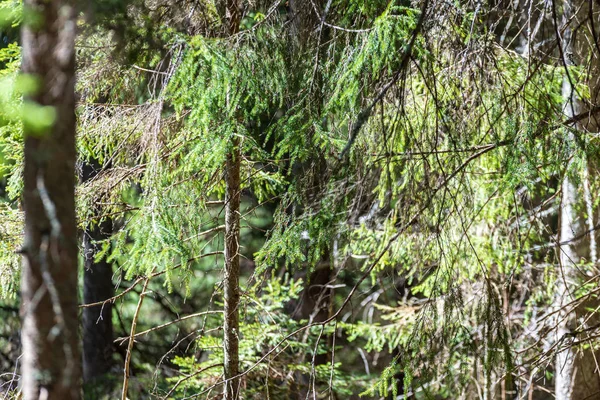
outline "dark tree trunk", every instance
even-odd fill
[[[240,379],[235,377],[239,374],[239,306],[240,292],[239,287],[240,265],[239,257],[240,225],[240,203],[241,187],[240,183],[241,153],[238,137],[233,137],[231,141],[231,149],[227,157],[225,168],[226,193],[225,198],[225,250],[224,254],[225,260],[224,283],[224,376],[225,380],[224,395],[224,400],[237,400],[239,396]],[[238,34],[240,22],[240,10],[238,0],[227,0],[227,7],[229,30],[230,35]]]
[[[76,29],[75,11],[71,3],[59,0],[24,0],[24,8],[41,17],[35,26],[25,25],[22,31],[22,71],[36,77],[39,82],[39,91],[28,99],[42,106],[53,107],[56,118],[53,126],[42,131],[24,123],[24,175],[23,207],[25,214],[25,236],[23,249],[22,294],[22,336],[23,348],[22,381],[23,399],[28,400],[37,399],[60,400],[79,399],[81,395],[81,361],[78,338],[77,237],[74,191],[75,181],[75,148],[74,41]]]
[[[237,400],[239,393],[239,378],[235,378],[239,373],[239,300],[240,296],[239,289],[239,268],[240,198],[240,171],[241,155],[238,140],[234,139],[232,144],[233,148],[227,157],[226,168],[226,192],[225,205],[226,209],[225,220],[226,231],[225,236],[225,263],[224,286],[224,374],[226,381],[224,400]]]
[[[302,48],[307,45],[311,36],[319,26],[319,20],[314,10],[315,5],[319,8],[319,12],[323,12],[322,8],[323,0],[289,0],[288,5],[290,13],[290,34]]]
[[[109,386],[106,379],[112,365],[113,342],[112,309],[112,302],[101,305],[83,309],[83,377],[86,384],[85,391],[105,392]],[[96,262],[95,258],[100,250],[98,241],[109,238],[112,232],[112,220],[104,220],[99,225],[89,225],[83,234],[84,260],[84,281],[83,296],[85,304],[95,303],[107,300],[114,295],[114,288],[112,282],[112,265],[105,260]],[[82,182],[93,178],[97,174],[98,168],[94,163],[84,163],[82,170]]]
[[[110,370],[112,364],[113,340],[112,311],[112,303],[108,302],[103,305],[83,309],[83,370],[84,382],[97,384]],[[84,285],[84,303],[94,303],[110,299],[114,294],[114,289],[112,283],[112,265],[104,260],[94,263],[94,258],[98,251],[98,245],[94,242],[107,238],[111,232],[102,230],[103,226],[99,226],[85,231],[83,240],[85,256]]]

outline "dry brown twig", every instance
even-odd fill
[[[127,396],[129,380],[130,376],[130,368],[131,356],[134,342],[135,332],[139,315],[144,298],[147,293],[147,287],[151,277],[146,277],[143,288],[139,298],[138,304],[132,320],[130,335],[126,355],[124,366],[124,376],[121,400],[127,400]]]

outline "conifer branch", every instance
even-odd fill
[[[410,59],[415,42],[420,33],[428,10],[429,0],[425,0],[421,12],[419,19],[415,28],[412,33],[410,42],[407,44],[398,69],[393,76],[391,81],[383,87],[375,98],[368,107],[362,110],[358,115],[352,126],[349,139],[346,145],[343,149],[338,158],[340,160],[344,160],[348,154],[357,137],[365,123],[368,121],[376,105],[384,98],[387,93],[398,81],[404,73]]]

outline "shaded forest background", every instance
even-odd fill
[[[0,17],[0,395],[7,399],[219,398],[230,399],[600,399],[597,229],[599,221],[598,126],[600,82],[600,4],[591,0],[448,1],[444,0],[92,0],[1,0]]]

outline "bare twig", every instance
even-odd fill
[[[134,337],[139,337],[166,327],[180,322],[189,319],[200,316],[211,314],[221,314],[224,312],[220,310],[214,311],[206,311],[188,315],[168,322],[146,330],[135,334]],[[126,337],[121,337],[114,340],[114,342],[122,342],[130,338],[130,336]]]
[[[223,363],[217,363],[205,367],[200,369],[192,374],[186,376],[178,380],[176,383],[170,390],[163,398],[163,399],[167,399],[177,388],[182,383],[194,377],[207,370],[214,368],[223,366]]]
[[[134,289],[140,282],[144,281],[145,277],[141,277],[134,281],[129,288],[118,294],[106,300],[93,303],[90,303],[79,305],[80,308],[86,308],[90,307],[101,306],[109,302],[114,302],[118,299]],[[223,251],[215,251],[198,256],[189,258],[186,262],[186,264],[201,258],[217,255],[223,254]],[[159,276],[165,274],[167,270],[157,272],[153,273],[146,278],[151,279]],[[174,270],[180,268],[185,264],[181,263],[169,269]]]
[[[130,334],[124,366],[124,376],[123,387],[122,391],[121,400],[127,400],[127,394],[130,375],[130,367],[131,355],[133,347],[137,322],[143,301],[146,294],[146,290],[151,277],[146,277],[142,291],[140,295],[137,307],[133,317]]]

